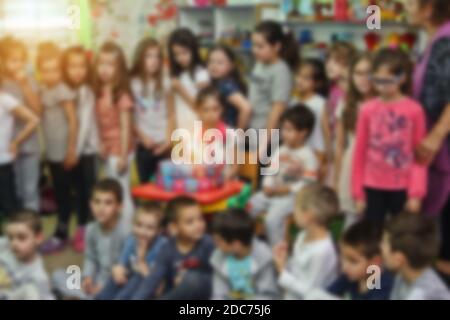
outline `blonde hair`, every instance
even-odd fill
[[[297,193],[296,197],[295,206],[296,209],[305,210],[311,210],[316,217],[318,222],[323,225],[327,225],[338,213],[339,208],[339,204],[337,196],[335,192],[330,188],[322,185],[318,183],[313,183],[305,187]]]

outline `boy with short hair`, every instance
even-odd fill
[[[264,190],[255,194],[250,201],[250,208],[252,216],[257,216],[266,213],[265,222],[266,234],[270,245],[274,246],[284,239],[284,228],[286,217],[293,212],[294,206],[294,194],[311,182],[317,181],[319,168],[319,164],[314,152],[307,142],[314,126],[315,120],[314,115],[308,108],[303,105],[296,105],[285,112],[281,118],[281,132],[283,144],[279,149],[274,152],[269,169],[276,174],[264,176],[262,184]]]
[[[438,255],[439,243],[437,227],[434,221],[421,215],[416,215],[404,213],[393,218],[385,227],[382,242],[382,250],[383,258],[387,268],[395,272],[396,276],[393,289],[390,298],[392,300],[450,300],[450,293],[447,287],[432,268],[432,265]]]
[[[231,209],[216,216],[213,225],[213,234],[217,249],[214,252],[210,260],[213,268],[213,299],[274,299],[278,297],[278,290],[276,280],[276,274],[271,256],[271,250],[266,244],[255,238],[254,233],[254,221],[248,213],[240,209]]]
[[[0,239],[0,300],[49,300],[54,298],[51,293],[49,280],[39,253],[39,247],[43,240],[42,225],[39,216],[34,212],[25,210],[12,215],[8,220],[6,226],[6,231],[7,239],[4,238]]]
[[[382,228],[371,221],[365,220],[361,220],[349,228],[343,235],[339,243],[340,251],[340,261],[342,273],[334,283],[328,287],[328,292],[344,299],[359,300],[388,300],[393,286],[393,276],[388,272],[383,270],[380,245],[382,232]],[[381,271],[378,286],[370,281],[375,269]]]
[[[164,290],[160,298],[166,300],[200,300],[210,298],[211,292],[211,285],[212,271],[209,262],[210,257],[214,249],[214,245],[211,237],[206,234],[206,225],[202,213],[200,205],[193,199],[185,196],[179,196],[169,202],[166,211],[166,217],[169,223],[169,228],[171,237],[161,249],[157,257],[153,273],[145,280],[147,291],[141,296],[147,299],[153,299],[158,297],[158,290],[164,283]]]
[[[66,281],[67,276],[64,271],[56,272],[53,276],[56,288],[63,297],[70,297],[84,299],[89,299],[99,293],[111,275],[111,270],[113,266],[118,260],[124,244],[130,230],[128,224],[124,222],[121,215],[122,205],[122,189],[118,181],[108,178],[98,182],[93,189],[90,206],[95,220],[87,225],[86,232],[86,245],[81,290],[67,288]]]
[[[290,259],[288,259],[288,245],[284,241],[273,248],[273,256],[276,268],[280,275],[277,282],[284,291],[286,299],[303,299],[307,293],[316,288],[325,288],[335,280],[338,267],[338,261],[336,252],[332,238],[327,226],[330,220],[337,215],[339,206],[337,197],[334,190],[316,183],[304,187],[297,195],[296,200],[294,216],[295,222],[302,230],[297,236]]]

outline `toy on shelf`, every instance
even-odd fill
[[[349,20],[349,5],[348,0],[335,0],[334,7],[334,20],[337,21],[344,22]]]
[[[374,32],[370,32],[365,34],[364,38],[366,45],[368,51],[373,51],[377,49],[381,41],[381,36],[377,33]]]

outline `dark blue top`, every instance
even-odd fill
[[[229,127],[236,128],[238,121],[238,115],[239,113],[235,106],[234,106],[228,101],[229,97],[236,93],[243,93],[238,83],[232,79],[226,78],[228,79],[217,80],[215,83],[216,87],[220,94],[222,104],[224,108],[223,120]]]
[[[146,281],[146,299],[152,299],[161,283],[165,282],[165,290],[167,291],[173,288],[175,280],[180,273],[189,270],[194,270],[200,272],[205,277],[212,277],[212,269],[209,263],[210,256],[214,250],[214,244],[212,238],[206,234],[195,246],[190,252],[186,254],[180,253],[176,245],[176,241],[174,238],[170,238],[161,248],[157,256],[154,270]]]
[[[394,278],[389,272],[384,271],[381,275],[380,284],[380,289],[370,289],[364,293],[360,293],[358,283],[350,281],[345,275],[341,275],[335,282],[328,287],[328,292],[335,295],[353,300],[389,300],[390,294],[393,286]]]

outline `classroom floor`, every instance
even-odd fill
[[[83,254],[80,254],[74,251],[69,244],[66,249],[60,253],[46,256],[44,256],[44,262],[46,270],[50,274],[55,270],[63,268],[64,269],[71,265],[76,265],[82,268],[83,260]],[[51,235],[54,230],[56,222],[56,216],[54,213],[53,215],[45,216],[43,219],[44,232],[46,239]],[[75,215],[72,217],[70,231],[72,235],[75,229],[76,221]]]

